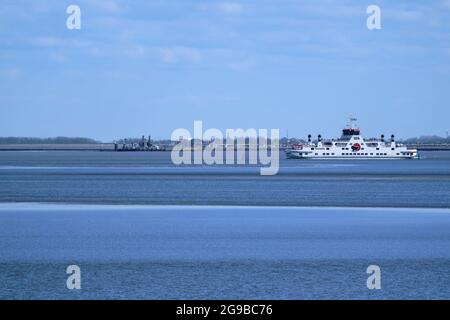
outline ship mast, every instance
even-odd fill
[[[349,118],[349,122],[348,127],[352,129],[355,129],[356,128],[356,124],[357,118],[353,117],[355,116],[350,115]]]

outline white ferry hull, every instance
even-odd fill
[[[392,134],[390,142],[385,142],[383,134],[381,139],[372,139],[366,140],[360,136],[360,130],[354,126],[344,129],[341,138],[336,140],[330,140],[323,142],[320,134],[316,143],[311,143],[311,135],[308,136],[308,142],[305,144],[294,145],[293,147],[286,150],[286,157],[290,159],[311,159],[330,160],[334,159],[363,160],[379,159],[394,160],[403,160],[418,159],[418,154],[416,149],[409,149],[404,145],[396,143]]]
[[[316,156],[300,156],[293,154],[286,154],[287,159],[294,159],[315,160],[337,160],[335,159],[342,160],[412,160],[420,158],[417,156],[411,157],[413,156],[402,156],[404,157],[398,156],[394,157],[384,156],[374,156],[370,157],[364,156],[351,156],[353,157],[347,156],[330,156],[326,157]]]

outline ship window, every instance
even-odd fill
[[[314,148],[311,148],[311,150],[314,150]]]
[[[384,155],[387,155],[387,153],[384,153]]]
[[[377,157],[379,154],[380,153],[376,153]]]
[[[332,155],[335,155],[335,153],[332,153]]]
[[[396,148],[391,148],[391,150],[394,150]]]
[[[379,148],[376,148],[376,150],[379,150]]]
[[[373,155],[373,153],[370,153],[370,155]]]
[[[354,137],[354,140],[359,140],[359,137]]]
[[[318,153],[315,153],[315,155],[318,155]]]
[[[397,155],[400,155],[398,152]]]

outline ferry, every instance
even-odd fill
[[[313,143],[311,139],[311,135],[308,135],[308,141],[304,144],[297,144],[289,145],[285,152],[287,158],[294,159],[417,159],[418,155],[417,150],[409,148],[403,144],[397,143],[392,134],[390,141],[385,141],[384,135],[381,135],[381,139],[364,139],[360,134],[360,130],[356,125],[356,118],[351,117],[348,126],[342,130],[342,136],[338,139],[326,140],[322,140],[322,135],[318,135],[317,143]]]

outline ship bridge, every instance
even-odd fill
[[[356,128],[356,123],[357,119],[351,116],[349,118],[349,122],[347,125],[347,127],[342,130],[342,139],[347,140],[351,138],[352,136],[356,135],[360,135],[360,130],[357,126]]]
[[[360,135],[360,129],[358,128],[346,128],[342,130],[342,134],[343,136],[347,136]]]

